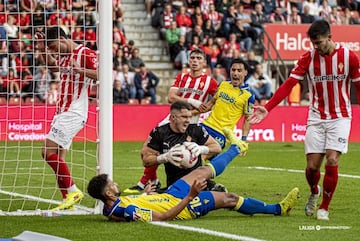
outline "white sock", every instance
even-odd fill
[[[68,193],[72,192],[76,192],[78,189],[75,184],[71,186],[72,187],[67,188],[67,191]]]

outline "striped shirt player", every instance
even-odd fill
[[[84,127],[88,114],[88,102],[90,87],[93,82],[97,80],[97,56],[95,52],[68,39],[64,31],[59,27],[47,28],[46,34],[39,32],[35,35],[39,49],[43,53],[50,53],[43,57],[51,71],[57,71],[60,73],[59,94],[59,99],[56,104],[56,112],[47,135],[43,149],[42,155],[53,170],[56,176],[57,182],[63,197],[63,202],[58,206],[53,209],[55,210],[72,209],[73,205],[81,200],[84,195],[76,186],[65,161],[65,157],[75,135]],[[55,58],[51,53],[56,53]]]
[[[201,103],[205,103],[211,99],[211,97],[215,95],[217,88],[218,84],[216,80],[210,76],[203,74],[199,76],[194,77],[189,73],[179,73],[176,78],[170,89],[169,93],[176,92],[176,95],[181,98],[186,99],[190,104],[195,105],[200,105]],[[199,122],[200,115],[201,113],[194,108],[193,115],[190,122],[195,124]],[[169,122],[169,114],[164,120],[159,123],[159,126],[163,125]]]
[[[320,168],[324,158],[326,159],[325,170],[325,175],[323,181],[323,190],[322,201],[317,212],[317,219],[322,220],[329,220],[329,205],[337,185],[338,175],[338,164],[341,154],[347,152],[352,117],[350,97],[350,87],[352,82],[356,88],[358,101],[360,104],[360,79],[359,60],[355,53],[343,46],[332,41],[331,36],[330,26],[328,22],[324,20],[319,20],[312,23],[307,33],[314,47],[314,49],[307,52],[301,56],[296,65],[292,70],[288,79],[279,88],[274,94],[273,98],[265,105],[265,108],[258,108],[251,118],[251,123],[257,123],[266,117],[267,113],[283,100],[298,82],[307,80],[309,87],[310,101],[305,142],[305,150],[307,162],[306,172],[306,176],[310,189],[311,193],[305,207],[305,215],[310,216],[315,213],[318,199],[321,191],[318,185],[320,177]]]

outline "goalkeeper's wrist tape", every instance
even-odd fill
[[[193,107],[198,108],[199,108],[200,104],[201,106],[201,101],[190,98],[189,99],[188,97],[187,102],[193,106]]]
[[[247,140],[247,136],[242,136],[241,139],[242,141],[246,141]]]
[[[167,163],[168,162],[167,157],[165,152],[164,154],[162,154],[156,157],[157,163],[160,164]]]

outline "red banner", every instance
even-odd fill
[[[0,106],[0,140],[5,141],[43,141],[45,138],[55,111],[54,107],[45,108],[45,106]],[[306,121],[308,108],[304,106],[297,107],[279,106],[274,109],[263,122],[252,126],[248,139],[249,141],[272,142],[299,142],[304,140],[306,128]],[[162,120],[167,116],[169,109],[169,105],[113,105],[114,122],[113,127],[113,141],[145,141],[151,130]],[[96,116],[96,106],[90,106],[89,113],[89,118],[85,128],[76,136],[75,141],[94,141],[97,139]],[[352,128],[350,136],[350,142],[360,142],[360,121],[352,121]],[[353,106],[353,120],[360,120],[360,106]],[[241,134],[241,125],[242,121],[239,121],[236,132],[239,137]]]
[[[270,53],[273,59],[276,59],[275,49],[277,49],[280,55],[283,60],[297,60],[304,52],[309,50],[312,48],[312,44],[307,36],[307,32],[310,25],[306,24],[298,25],[290,25],[266,24],[265,29],[269,36],[270,37],[265,36],[265,45],[267,48],[270,39],[274,43],[274,47],[270,47]],[[341,26],[333,25],[331,26],[332,38],[333,40],[347,47],[352,50],[360,57],[360,25],[345,25]],[[267,55],[265,50],[264,58],[267,60],[269,56]]]

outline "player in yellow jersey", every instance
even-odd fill
[[[236,138],[232,130],[226,129],[225,134],[232,144],[229,149],[215,157],[211,161],[208,165],[199,167],[183,177],[179,179],[162,194],[131,196],[121,196],[117,184],[108,178],[108,174],[101,174],[92,178],[88,186],[88,193],[94,198],[101,200],[104,204],[103,215],[108,217],[110,220],[121,221],[142,221],[146,222],[155,221],[161,221],[177,219],[192,219],[200,217],[215,209],[226,208],[236,211],[243,214],[251,215],[259,213],[277,215],[288,215],[299,197],[299,188],[292,189],[286,197],[281,202],[274,204],[267,204],[262,201],[251,198],[244,198],[233,193],[220,192],[214,191],[200,191],[206,187],[206,180],[212,178],[221,174],[232,160],[241,153],[246,152],[248,144]]]
[[[200,124],[206,129],[210,135],[216,139],[222,148],[225,148],[226,139],[223,132],[223,128],[228,128],[232,130],[236,127],[235,126],[242,116],[245,116],[242,128],[242,140],[245,142],[251,126],[247,118],[253,114],[255,98],[250,91],[248,86],[243,82],[247,74],[248,66],[244,60],[240,59],[233,59],[231,63],[230,74],[230,80],[221,82],[214,97],[210,101],[205,104],[200,106],[199,111],[206,112],[211,109],[211,114]]]

